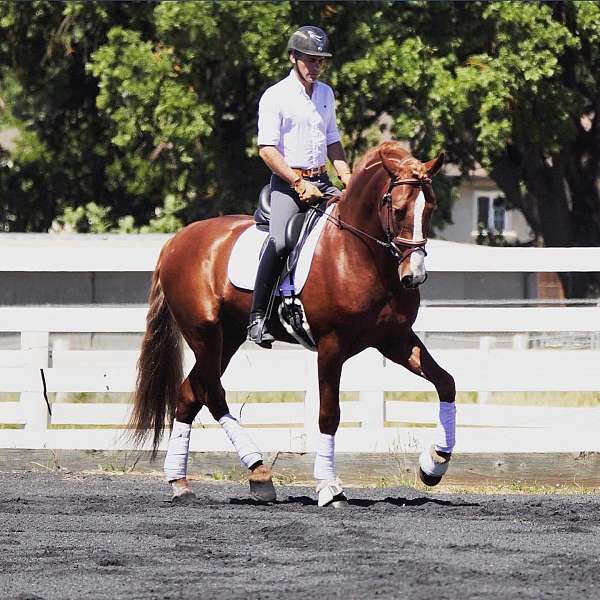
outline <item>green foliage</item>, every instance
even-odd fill
[[[111,229],[107,218],[110,211],[109,207],[100,206],[93,202],[89,202],[84,206],[80,206],[74,209],[70,207],[66,207],[64,213],[57,220],[57,225],[62,228],[71,231],[75,231],[87,233],[104,233]]]
[[[333,39],[335,54],[324,80],[332,84],[338,96],[338,116],[350,158],[356,160],[388,122],[395,137],[409,140],[414,155],[427,160],[442,151],[466,173],[478,163],[485,166],[502,189],[510,205],[522,210],[538,239],[550,245],[600,244],[600,145],[595,137],[600,67],[600,4],[596,2],[292,2],[92,2],[60,3],[40,0],[27,3],[11,1],[0,3],[0,97],[7,109],[0,111],[0,127],[17,126],[21,132],[19,150],[9,159],[0,156],[0,224],[8,230],[45,230],[58,215],[77,226],[137,231],[146,226],[162,231],[196,219],[225,212],[250,212],[268,172],[256,152],[256,111],[261,92],[289,70],[285,47],[288,35],[300,24],[314,23],[325,28]],[[455,180],[437,182],[441,200],[439,227],[449,217]],[[90,204],[107,209],[101,215]]]
[[[184,224],[178,216],[185,207],[185,203],[173,195],[166,195],[164,207],[156,208],[156,216],[150,220],[149,224],[140,228],[141,233],[167,233],[175,231],[181,228]]]
[[[176,195],[182,204],[188,191],[188,172],[198,168],[201,157],[197,151],[198,141],[212,133],[212,110],[210,105],[200,103],[192,87],[180,77],[181,69],[172,49],[142,40],[139,32],[129,31],[117,26],[109,31],[107,43],[93,54],[87,69],[98,79],[97,107],[111,120],[111,143],[124,151],[124,155],[106,166],[112,182],[117,182],[131,194],[143,198],[159,188],[164,195]]]

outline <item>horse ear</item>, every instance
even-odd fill
[[[432,178],[440,171],[445,159],[445,155],[443,151],[438,157],[429,161],[425,163],[426,170],[430,178]]]
[[[393,161],[388,158],[379,150],[379,155],[382,164],[384,168],[392,179],[396,176],[396,170]]]

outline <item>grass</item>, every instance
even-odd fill
[[[472,484],[444,482],[433,488],[426,486],[420,481],[414,468],[410,468],[396,473],[381,477],[370,483],[343,479],[344,487],[369,489],[410,488],[424,495],[451,495],[455,496],[463,494],[488,495],[528,495],[551,496],[563,495],[587,496],[600,494],[600,486],[588,486],[575,480],[568,483],[553,484],[519,480],[507,480],[483,484]],[[59,472],[69,476],[106,474],[116,476],[132,476],[146,478],[163,479],[164,475],[161,469],[136,471],[137,461],[127,457],[99,464],[96,471],[83,471],[76,473],[62,467],[56,454],[52,453],[46,464],[33,462],[29,464],[47,471]],[[190,481],[220,482],[235,482],[243,485],[247,483],[246,469],[238,467],[229,469],[202,473],[191,473],[187,476]],[[276,486],[313,487],[314,483],[311,477],[298,479],[297,475],[288,471],[278,472],[276,466],[272,479]]]
[[[572,407],[591,407],[600,405],[600,392],[559,392],[548,391],[544,392],[490,392],[487,403],[494,405],[514,405]],[[280,392],[227,392],[227,401],[232,404],[257,403],[281,403],[304,402],[304,392],[296,392],[282,391]],[[49,394],[50,402],[73,403],[118,403],[128,404],[131,400],[131,393],[85,393],[66,393],[59,396],[55,394]],[[434,403],[438,401],[437,394],[433,392],[385,392],[384,397],[385,401]],[[478,404],[478,392],[458,392],[456,396],[456,404]],[[340,397],[340,402],[355,401],[359,399],[359,392],[341,392]],[[18,393],[0,394],[0,402],[18,402],[20,397]]]
[[[59,395],[55,393],[49,393],[48,397],[51,403],[99,403],[129,404],[131,400],[131,393],[105,393],[73,392],[68,393],[62,393]]]
[[[359,485],[355,487],[369,487],[382,489],[393,487],[409,487],[426,494],[455,494],[508,495],[512,494],[519,495],[594,495],[600,493],[600,487],[586,485],[575,480],[568,483],[559,483],[553,484],[534,481],[512,480],[505,480],[493,483],[477,484],[454,483],[442,481],[439,485],[432,488],[422,483],[418,476],[415,468],[400,468],[397,474],[383,476],[374,483]],[[451,473],[448,477],[451,481]]]
[[[487,404],[496,405],[547,406],[568,407],[591,407],[600,405],[600,392],[564,392],[546,391],[544,392],[493,392],[489,393]],[[433,403],[438,401],[436,392],[387,392],[383,395],[386,401],[404,401]],[[456,404],[478,404],[478,392],[458,392],[456,396]]]
[[[115,474],[125,474],[134,472],[141,457],[140,452],[122,452],[115,455],[113,460],[98,465],[99,471]]]
[[[482,485],[442,484],[434,490],[444,493],[459,494],[463,493],[468,494],[472,494],[493,495],[497,494],[534,495],[594,495],[599,493],[600,489],[596,486],[586,486],[575,481],[567,484],[557,484],[553,485],[534,482],[524,482],[517,480]]]
[[[280,403],[303,402],[305,394],[302,392],[276,391],[278,392],[227,392],[227,402],[233,404],[256,403]],[[340,393],[340,402],[358,400],[358,392],[344,392]]]

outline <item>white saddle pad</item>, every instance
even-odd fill
[[[264,242],[268,235],[268,232],[258,230],[256,225],[252,225],[241,234],[234,246],[228,264],[228,276],[233,285],[242,289],[253,290],[257,272],[260,253]],[[332,204],[327,209],[325,215],[322,215],[317,224],[310,233],[301,251],[294,273],[294,285],[297,294],[301,291],[308,277],[314,252],[328,217],[336,204]]]

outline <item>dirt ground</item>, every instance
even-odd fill
[[[318,509],[312,488],[278,487],[279,501],[271,506],[257,505],[248,499],[246,486],[236,483],[192,482],[198,498],[193,505],[172,505],[165,484],[156,477],[125,475],[66,475],[58,473],[0,472],[0,597],[20,600],[53,599],[299,598],[303,599],[356,598],[464,599],[469,598],[600,598],[600,494],[532,496],[423,493],[412,488],[346,489],[350,502],[345,510]]]

